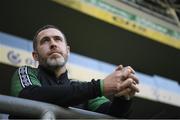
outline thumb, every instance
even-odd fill
[[[123,65],[118,65],[116,69],[115,70],[115,71],[122,70],[123,69]]]

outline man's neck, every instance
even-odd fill
[[[54,74],[56,77],[57,78],[61,76],[62,74],[66,72],[66,66],[65,65],[61,67],[54,67],[46,66],[40,65],[42,66],[49,71],[51,71],[53,74],[54,72]]]
[[[56,76],[57,79],[59,76],[62,76],[60,75],[66,72],[66,67],[64,65],[63,67],[59,67],[55,69],[54,68],[54,72]]]

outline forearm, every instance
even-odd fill
[[[65,107],[76,105],[86,101],[93,98],[97,97],[101,95],[100,92],[99,81],[93,81],[89,82],[85,82],[83,83],[79,82],[71,84],[58,86],[43,87],[37,86],[31,86],[27,87],[20,92],[19,97],[21,97],[29,99],[41,101],[56,104]]]

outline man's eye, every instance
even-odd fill
[[[44,43],[49,42],[49,39],[44,39],[43,41]]]
[[[62,41],[62,38],[58,36],[56,36],[55,35],[54,40],[58,40]]]
[[[41,44],[43,44],[49,42],[49,38],[46,37],[41,40]]]

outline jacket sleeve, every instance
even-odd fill
[[[130,107],[131,109],[132,99],[131,100],[127,100],[123,97],[114,97],[114,98],[110,106],[110,108],[108,112],[108,114],[112,115],[116,117],[123,118],[128,118],[129,115],[131,111]]]
[[[114,97],[111,102],[109,99],[107,100],[104,99],[108,99],[104,97],[100,97],[95,99],[94,99],[89,102],[89,109],[93,111],[105,114],[108,114],[115,117],[122,118],[128,118],[128,116],[130,113],[130,108],[132,101],[133,100],[127,100],[122,97]],[[94,109],[91,109],[93,105],[95,106]]]
[[[90,82],[71,82],[70,84],[54,86],[41,86],[41,84],[37,81],[39,81],[32,71],[26,67],[28,71],[22,72],[22,70],[20,74],[20,70],[16,71],[12,79],[12,85],[11,89],[12,93],[14,96],[18,96],[24,98],[41,101],[51,103],[65,107],[76,105],[86,101],[90,99],[95,98],[99,96],[101,96],[100,86],[100,82],[98,79],[97,81],[93,80]],[[22,80],[22,79],[26,79],[24,80],[23,81],[28,81],[22,85]],[[23,72],[23,76],[22,74]]]

